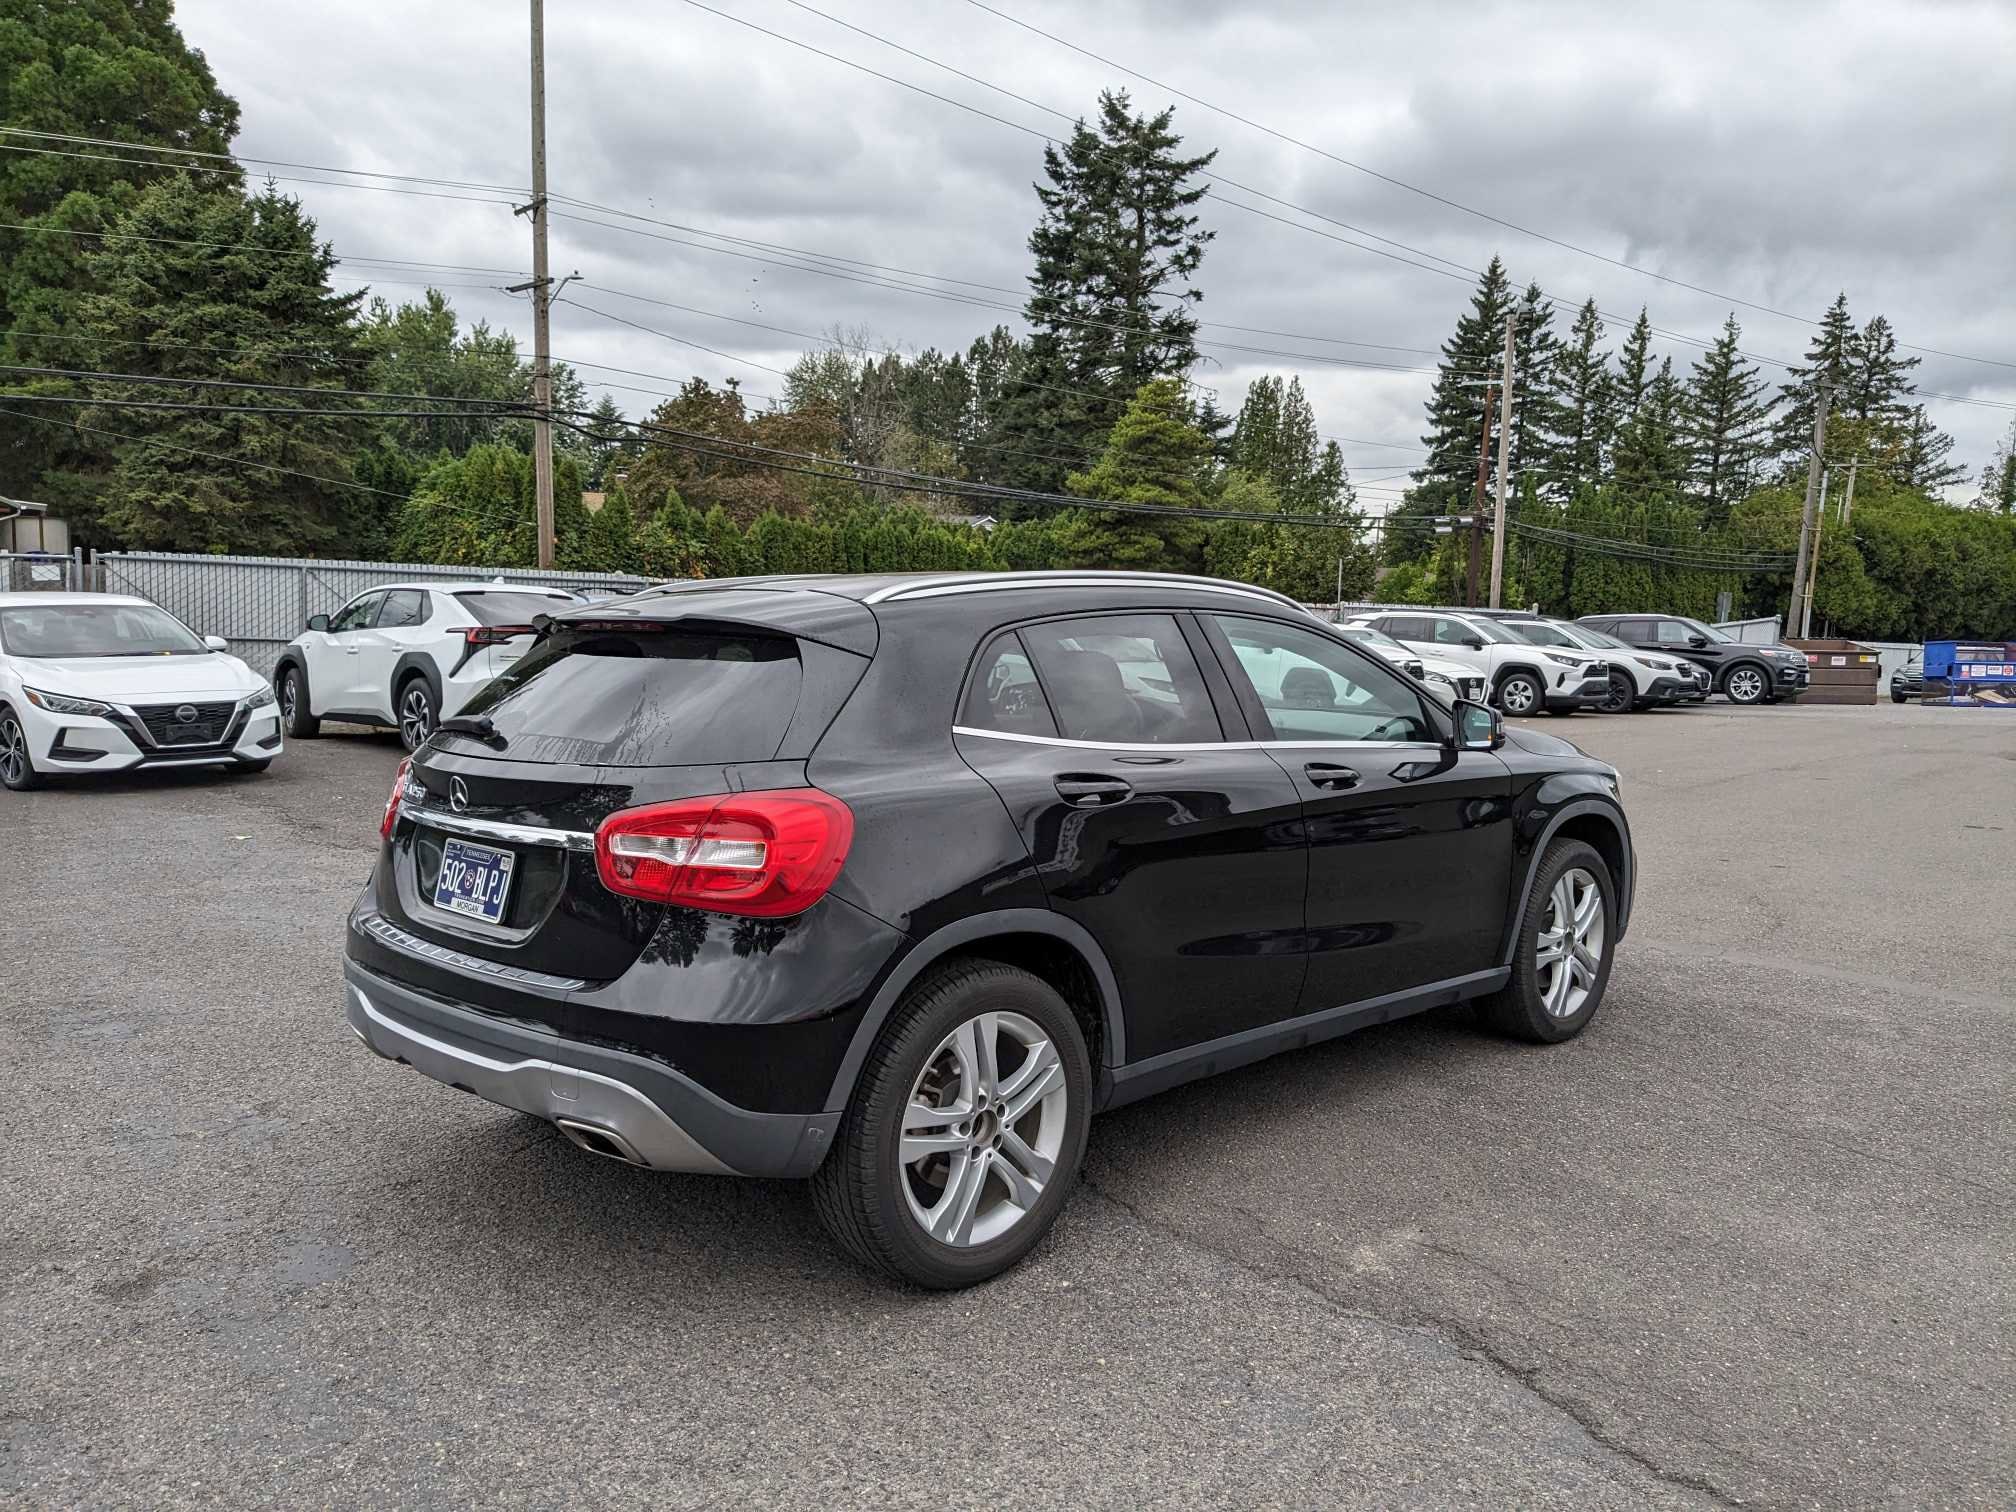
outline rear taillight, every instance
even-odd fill
[[[401,760],[396,770],[394,780],[381,822],[381,840],[389,840],[396,822],[412,763],[410,757]]]
[[[817,789],[803,788],[690,798],[616,811],[601,823],[594,838],[597,867],[604,886],[616,893],[666,904],[748,916],[779,917],[804,912],[828,891],[844,864],[853,834],[853,814],[842,801]]]
[[[470,626],[464,628],[463,633],[467,648],[472,650],[503,643],[517,637],[536,633],[535,627],[528,625],[511,626]]]

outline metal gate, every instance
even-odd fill
[[[66,592],[83,591],[85,578],[81,547],[67,556],[41,552],[0,552],[0,592],[24,592],[37,591]]]

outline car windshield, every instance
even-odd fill
[[[1411,652],[1397,640],[1372,626],[1351,624],[1336,627],[1342,634],[1356,642],[1373,648],[1386,655],[1412,656]]]
[[[88,604],[71,603],[0,608],[0,648],[11,655],[30,658],[105,658],[109,657],[206,654],[207,648],[195,634],[167,612],[153,605],[120,603]]]
[[[1518,637],[1536,645],[1562,647],[1574,647],[1576,643],[1572,636],[1559,627],[1538,621],[1513,621],[1504,623],[1503,627]]]
[[[1693,632],[1704,636],[1712,642],[1736,643],[1736,638],[1713,627],[1694,620],[1682,618],[1680,622]]]
[[[1561,626],[1562,631],[1578,644],[1595,649],[1631,651],[1635,648],[1614,636],[1590,626],[1577,624]]]
[[[1519,638],[1507,633],[1499,624],[1482,617],[1475,619],[1466,618],[1456,622],[1466,630],[1474,632],[1488,644],[1520,644]]]

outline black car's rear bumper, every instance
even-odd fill
[[[678,1070],[654,1059],[596,1045],[454,1005],[344,961],[344,1013],[354,1032],[372,1051],[452,1087],[553,1122],[585,1149],[658,1170],[774,1177],[806,1177],[823,1161],[841,1114],[752,1112],[724,1101]]]

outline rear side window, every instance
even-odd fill
[[[1392,616],[1382,623],[1381,627],[1398,641],[1431,642],[1435,640],[1433,626],[1427,618],[1416,616]]]
[[[1003,733],[1055,737],[1058,731],[1027,652],[1015,631],[999,634],[983,651],[959,718],[961,726]]]
[[[1023,626],[1020,635],[1041,682],[1061,738],[1117,744],[1213,743],[1225,738],[1201,674],[1175,620],[1169,615],[1117,615]]]
[[[376,623],[376,628],[402,628],[423,625],[430,618],[431,610],[430,596],[426,592],[415,590],[395,590],[387,593]]]
[[[509,759],[629,766],[707,764],[770,759],[776,754],[797,707],[803,677],[798,644],[792,637],[733,632],[713,633],[641,623],[604,626],[589,624],[552,632],[503,674],[484,687],[462,711],[464,717],[487,716],[504,743],[497,753]]]
[[[557,596],[506,590],[474,590],[457,593],[455,597],[481,626],[530,625],[536,616],[554,614],[573,606],[574,600]]]

